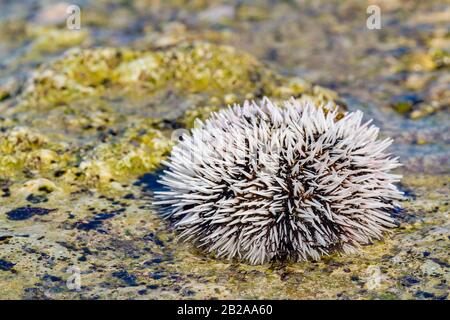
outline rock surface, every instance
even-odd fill
[[[369,31],[365,25],[367,2],[316,1],[308,5],[293,1],[276,2],[270,1],[223,3],[219,1],[187,1],[183,7],[175,5],[181,1],[138,1],[122,6],[106,0],[87,3],[82,9],[82,29],[66,30],[64,19],[56,17],[65,3],[52,1],[37,11],[30,3],[4,4],[0,16],[0,84],[0,298],[54,299],[71,298],[114,299],[217,298],[326,299],[448,299],[450,278],[449,169],[449,42],[447,21],[443,18],[450,8],[439,1],[413,2],[381,1],[382,29]],[[276,99],[307,96],[325,102],[333,102],[352,110],[360,109],[380,127],[382,134],[395,138],[392,150],[405,166],[397,171],[405,176],[400,186],[407,196],[403,211],[393,213],[400,225],[382,241],[364,247],[355,255],[333,255],[316,262],[254,266],[219,260],[200,254],[187,244],[178,244],[173,233],[152,208],[152,196],[162,161],[172,146],[171,135],[176,129],[193,127],[195,118],[205,119],[209,113],[234,102],[266,96]]]

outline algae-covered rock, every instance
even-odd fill
[[[48,137],[23,127],[15,127],[0,133],[0,172],[2,176],[11,178],[18,182],[27,177],[44,177],[58,183],[73,183],[98,187],[102,184],[108,184],[114,180],[125,181],[145,172],[154,170],[169,151],[170,145],[169,140],[158,130],[147,124],[146,124],[123,131],[123,136],[114,137],[106,142],[101,143],[93,141],[89,144],[84,146],[78,146],[61,142],[56,142]]]
[[[404,55],[402,58],[401,70],[412,71],[430,71],[434,70],[437,66],[431,54],[424,52],[414,52]]]
[[[72,47],[81,45],[89,40],[89,32],[86,30],[73,30],[65,28],[61,28],[41,26],[28,26],[26,33],[27,37],[31,39],[32,43],[28,55],[37,54],[46,54],[60,51]]]
[[[314,86],[299,78],[281,76],[252,56],[231,47],[199,42],[157,50],[144,51],[125,48],[73,49],[54,61],[39,68],[28,82],[13,107],[5,108],[5,115],[24,126],[23,132],[9,127],[1,134],[4,138],[0,145],[4,151],[1,157],[2,168],[8,176],[24,176],[24,172],[48,178],[58,172],[58,179],[68,183],[98,187],[116,181],[126,181],[157,168],[160,162],[170,150],[170,127],[178,126],[191,127],[195,118],[206,119],[209,113],[229,104],[241,102],[245,99],[257,99],[267,96],[280,100],[295,97],[307,96],[325,103],[336,101],[337,95],[332,91],[318,86]],[[11,143],[15,139],[21,143]]]
[[[53,108],[62,104],[67,104],[80,97],[117,94],[117,90],[126,95],[149,97],[161,91],[174,93],[185,96],[187,101],[190,95],[201,96],[205,102],[213,98],[216,104],[224,104],[267,96],[285,98],[309,93],[314,96],[318,93],[313,90],[313,86],[300,79],[280,76],[252,56],[227,46],[222,46],[205,43],[181,44],[175,48],[153,51],[139,51],[122,48],[107,48],[69,51],[61,58],[37,71],[27,85],[24,96],[25,104],[34,103],[41,108]],[[230,100],[230,94],[235,97]]]
[[[113,296],[120,297],[135,295],[134,289],[144,292],[150,297],[172,297],[180,282],[184,287],[181,294],[193,297],[202,279],[189,285],[192,272],[184,269],[180,272],[171,269],[174,260],[178,264],[183,257],[172,257],[176,245],[171,234],[149,205],[149,199],[156,175],[152,174],[169,153],[173,143],[170,138],[173,130],[179,127],[192,127],[196,118],[206,119],[210,113],[229,104],[269,96],[276,100],[306,96],[325,102],[331,102],[337,97],[332,91],[311,84],[299,78],[280,75],[254,57],[230,47],[200,42],[153,50],[138,50],[124,48],[72,49],[60,57],[37,68],[18,96],[10,94],[0,106],[4,118],[0,118],[0,185],[1,189],[0,236],[0,244],[7,269],[0,272],[0,281],[7,297],[80,297],[78,291],[68,289],[64,282],[74,270],[80,272],[82,286],[79,292],[85,297]],[[17,258],[24,249],[27,253],[27,261]],[[211,286],[204,294],[208,296],[217,295]],[[191,255],[187,260],[198,259]]]
[[[395,97],[390,104],[393,109],[399,113],[407,116],[412,119],[417,120],[440,111],[447,111],[450,107],[449,88],[448,84],[449,78],[447,71],[450,59],[449,52],[444,49],[431,47],[426,51],[421,51],[417,50],[403,54],[397,67],[397,72],[405,72],[408,76],[405,82],[405,87],[421,93],[420,99],[415,93],[409,94],[402,94],[403,98]]]
[[[124,1],[81,1],[81,30],[66,30],[66,2],[9,1],[1,4],[0,16],[0,299],[181,299],[244,298],[305,299],[449,299],[448,122],[448,54],[449,50],[448,9],[437,1],[384,1],[380,3],[383,19],[382,30],[368,30],[365,26],[366,3],[359,1],[220,1],[210,0]],[[260,266],[232,263],[204,256],[187,244],[178,244],[152,205],[152,192],[157,188],[160,163],[170,149],[172,131],[180,127],[192,127],[196,118],[206,119],[210,113],[247,97],[257,99],[265,94],[274,100],[296,97],[311,96],[320,101],[337,100],[335,93],[322,87],[337,90],[352,110],[360,109],[381,128],[380,133],[393,138],[392,151],[405,166],[398,169],[404,176],[401,186],[407,197],[402,210],[393,212],[400,225],[384,240],[364,247],[355,255],[333,255],[320,261],[295,264],[276,263]],[[79,287],[67,285],[75,278],[80,278]]]
[[[18,178],[25,175],[33,175],[35,171],[46,172],[47,174],[65,168],[71,160],[71,155],[66,146],[51,141],[45,136],[34,130],[24,127],[12,127],[0,132],[0,172],[3,177],[11,177]]]
[[[125,131],[122,137],[111,143],[102,143],[98,145],[90,152],[84,158],[79,167],[87,184],[95,186],[104,183],[109,183],[115,180],[124,181],[128,181],[137,175],[152,171],[156,169],[161,161],[169,152],[171,145],[168,139],[159,130],[143,126],[143,127],[131,128]]]

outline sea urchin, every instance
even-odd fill
[[[156,193],[156,203],[183,239],[192,241],[196,246],[221,257],[235,258],[255,264],[263,263],[273,259],[305,260],[309,258],[318,259],[323,255],[338,250],[352,253],[359,244],[367,244],[373,239],[379,239],[387,228],[395,225],[390,213],[403,197],[394,184],[402,176],[391,174],[390,170],[399,166],[398,160],[383,152],[392,143],[391,139],[377,140],[378,128],[368,122],[362,124],[362,112],[347,113],[338,120],[338,112],[316,105],[310,100],[289,100],[280,108],[266,98],[260,104],[245,102],[243,106],[236,105],[215,113],[205,123],[199,122],[189,135],[184,135],[182,141],[174,147],[160,182],[167,189]]]

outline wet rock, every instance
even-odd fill
[[[121,270],[113,273],[112,276],[121,280],[128,286],[138,286],[137,282],[136,281],[137,279],[135,275],[130,274],[126,271],[125,270]]]
[[[150,277],[155,280],[159,280],[165,277],[165,275],[161,273],[152,273],[154,274],[150,274]]]
[[[196,293],[195,291],[188,289],[182,289],[181,291],[181,295],[185,297],[191,297],[195,295]]]
[[[35,204],[43,202],[48,202],[48,198],[44,195],[38,195],[30,194],[26,199],[27,201],[32,203]]]
[[[46,281],[55,282],[61,282],[63,281],[61,277],[56,276],[48,274],[45,274],[42,278],[42,280]]]
[[[151,290],[154,290],[159,288],[159,286],[157,285],[152,284],[154,285],[148,285],[147,288]]]
[[[40,9],[36,14],[33,20],[38,24],[47,25],[53,25],[60,24],[65,22],[68,14],[67,10],[70,4],[66,2],[59,2],[54,4],[46,6]]]
[[[396,96],[392,98],[391,105],[394,110],[401,114],[403,114],[408,113],[412,111],[414,106],[415,105],[423,101],[418,95],[414,94],[403,94],[405,95]]]
[[[268,17],[267,8],[265,8],[249,4],[242,4],[238,6],[237,10],[236,15],[238,19],[255,21],[262,20],[266,19]]]
[[[217,23],[227,19],[233,19],[233,18],[235,14],[235,10],[233,6],[229,5],[217,5],[200,12],[199,11],[198,18],[199,20],[205,22],[213,23]]]
[[[34,56],[38,56],[49,53],[60,52],[70,47],[80,45],[89,40],[89,34],[86,29],[76,30],[69,30],[65,26],[58,28],[43,26],[34,26],[27,29],[27,34],[32,40],[25,59],[30,59]]]
[[[15,265],[16,264],[3,259],[0,259],[0,270],[3,271],[10,271]]]
[[[433,299],[435,297],[434,293],[427,292],[420,290],[419,290],[413,295],[418,298],[429,299]]]
[[[436,68],[436,64],[431,54],[423,52],[415,52],[406,54],[402,58],[402,64],[401,69],[409,71],[431,71]]]
[[[103,225],[103,221],[110,219],[119,214],[123,211],[121,210],[116,210],[116,211],[105,213],[96,214],[93,218],[92,220],[85,222],[80,221],[75,223],[74,226],[79,230],[88,231],[98,229]]]
[[[35,2],[6,2],[0,25],[0,69],[2,76],[0,80],[0,246],[4,261],[18,263],[7,272],[0,271],[0,284],[3,298],[54,299],[177,299],[195,290],[194,298],[345,299],[448,299],[448,179],[446,162],[448,91],[448,10],[436,10],[436,1],[422,2],[420,6],[406,2],[382,2],[383,20],[390,25],[381,32],[367,32],[355,13],[365,13],[367,4],[356,1],[319,5],[296,1],[243,2],[235,5],[216,2],[191,1],[181,8],[178,1],[159,1],[150,7],[145,1],[119,3],[86,1],[82,8],[82,33],[69,32],[57,17],[55,3],[44,8],[47,16],[31,22],[19,17],[9,20],[7,9],[20,7],[22,17],[37,17]],[[269,96],[274,99],[309,96],[323,103],[337,98],[334,93],[313,85],[310,80],[340,92],[342,100],[353,110],[360,109],[381,126],[381,134],[395,138],[392,150],[406,165],[398,170],[409,193],[402,210],[394,209],[393,214],[402,224],[390,236],[362,248],[356,255],[331,256],[329,261],[293,263],[278,269],[267,266],[252,266],[220,260],[192,250],[189,244],[177,243],[152,206],[152,193],[158,186],[152,181],[137,187],[132,183],[144,174],[153,174],[147,180],[156,180],[161,163],[172,147],[171,134],[174,129],[194,127],[196,118],[206,119],[210,113],[233,102]],[[4,213],[26,205],[29,195],[48,197],[47,207],[59,209],[46,217],[46,223],[38,223],[33,218],[16,223]],[[83,286],[80,291],[68,290],[64,284],[52,279],[71,266],[78,266]],[[422,100],[406,99],[409,111],[398,117],[389,106],[391,97],[402,97],[410,93]],[[372,285],[366,268],[376,264],[382,275],[379,285]],[[107,216],[124,202],[128,205],[126,214]],[[105,283],[105,274],[118,271],[113,281]],[[86,224],[87,232],[74,227],[76,221]],[[157,281],[148,275],[165,275]],[[122,199],[128,194],[133,194],[135,199]],[[207,12],[200,21],[199,12]],[[15,270],[19,276],[10,277]]]
[[[10,197],[11,195],[10,189],[7,187],[1,189],[3,193],[2,196],[4,198]]]
[[[408,287],[419,284],[420,282],[420,280],[419,279],[412,276],[405,276],[401,278],[400,279],[401,284]]]
[[[444,274],[444,270],[441,266],[441,265],[429,259],[430,260],[426,260],[426,262],[422,264],[421,269],[424,274],[432,276],[435,275],[442,275]]]

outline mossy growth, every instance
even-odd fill
[[[51,176],[51,173],[63,169],[69,165],[69,163],[75,160],[74,156],[68,151],[67,146],[50,141],[47,137],[39,133],[28,128],[15,126],[16,127],[2,128],[0,135],[0,175],[3,177],[13,177],[18,178],[22,176],[31,176],[38,172],[43,173],[42,176]]]
[[[422,71],[428,72],[436,69],[436,64],[431,54],[427,52],[414,52],[403,55],[401,59],[401,63],[399,66],[399,71],[419,72]]]
[[[80,98],[93,95],[128,95],[134,97],[148,97],[160,91],[173,92],[181,96],[196,95],[203,105],[208,105],[208,100],[213,99],[216,106],[249,99],[256,99],[266,96],[274,98],[287,98],[304,94],[317,95],[313,86],[299,78],[282,77],[250,55],[239,51],[231,47],[198,42],[190,44],[184,44],[164,50],[140,51],[122,48],[106,48],[83,50],[70,50],[60,59],[38,70],[27,85],[23,96],[25,104],[34,103],[40,108],[53,108]]]
[[[186,111],[184,116],[180,121],[183,127],[188,128],[193,128],[197,119],[203,121],[205,121],[209,116],[212,113],[219,110],[219,107],[215,106],[202,106],[204,107],[199,107],[195,109],[188,110]]]
[[[133,127],[125,131],[122,137],[111,143],[101,143],[89,153],[86,156],[79,166],[82,173],[82,179],[89,185],[97,185],[107,183],[114,181],[126,181],[140,174],[154,170],[170,150],[171,145],[169,139],[163,135],[161,131],[151,128],[151,126],[142,125]]]
[[[26,29],[26,36],[32,41],[29,55],[30,54],[42,54],[55,52],[76,46],[81,45],[89,40],[89,33],[86,29],[74,30],[67,29],[65,26],[60,28],[45,26],[40,26],[28,25]]]
[[[246,99],[257,99],[267,96],[278,102],[293,97],[309,97],[324,103],[336,101],[337,96],[334,92],[311,84],[299,78],[279,75],[250,55],[230,47],[201,42],[195,42],[153,51],[144,51],[122,48],[72,49],[51,63],[43,65],[36,70],[12,108],[5,108],[5,116],[46,138],[30,147],[24,155],[19,147],[6,142],[11,139],[12,132],[8,129],[4,134],[2,162],[11,175],[23,176],[23,172],[34,172],[33,178],[45,177],[75,185],[100,187],[115,182],[129,182],[139,175],[156,169],[171,149],[170,132],[175,127],[192,127],[196,118],[205,120],[210,113],[230,104],[241,103]]]
[[[18,182],[27,180],[31,178],[47,178],[57,183],[98,187],[114,181],[127,182],[138,175],[155,169],[170,150],[170,140],[159,130],[144,122],[139,125],[126,129],[121,136],[111,138],[102,143],[96,142],[89,143],[83,146],[57,142],[49,137],[25,127],[17,127],[9,128],[0,134],[0,175]]]
[[[413,104],[409,101],[403,101],[399,102],[392,104],[392,106],[396,112],[402,114],[410,112],[412,110]]]

